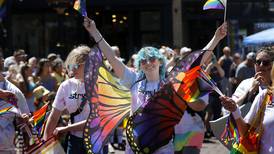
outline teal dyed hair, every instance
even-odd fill
[[[148,59],[154,57],[160,61],[160,65],[159,69],[160,79],[164,79],[165,78],[166,68],[166,59],[164,55],[160,53],[158,49],[153,47],[142,47],[137,54],[137,56],[134,63],[135,67],[135,69],[136,67],[138,72],[141,77],[144,77],[144,73],[141,69],[140,67],[141,65],[141,61],[145,59]]]

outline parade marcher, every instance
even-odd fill
[[[209,97],[210,96],[206,95],[204,96],[199,98],[197,102],[187,104],[188,106],[181,120],[175,127],[174,148],[175,154],[199,154],[202,147],[203,139],[204,141],[205,127],[201,111],[205,109],[208,104]],[[227,26],[225,22],[217,29],[213,38],[212,39],[204,49],[213,50],[221,39],[223,39],[226,35],[227,30]],[[208,58],[203,62],[201,62],[202,67],[204,67],[209,66],[212,58]],[[211,53],[209,54],[213,55],[215,54]],[[218,63],[215,60],[214,63]],[[196,107],[193,106],[195,103]],[[208,56],[211,57],[213,56]],[[201,112],[196,112],[199,111]]]
[[[57,136],[67,133],[68,137],[67,148],[67,154],[82,153],[86,153],[84,146],[83,139],[83,130],[88,116],[90,112],[90,107],[86,100],[85,88],[84,81],[84,68],[86,59],[88,55],[91,50],[88,46],[78,46],[71,51],[66,60],[65,65],[67,69],[71,72],[73,77],[63,82],[58,89],[56,96],[52,105],[52,110],[49,116],[48,121],[46,125],[45,132],[43,139],[45,140],[49,139],[52,135]],[[68,112],[70,116],[70,124],[66,126],[56,127],[59,120],[63,112]],[[103,153],[107,153],[107,149],[105,147]]]
[[[262,48],[258,50],[256,54],[255,69],[255,73],[254,77],[249,78],[242,81],[236,89],[236,90],[232,96],[232,99],[239,105],[241,105],[248,102],[253,102],[254,99],[257,94],[262,90],[266,88],[271,85],[271,80],[270,76],[271,70],[271,63],[269,62],[265,62],[261,63],[262,59],[266,59],[274,56],[273,50],[274,51],[273,47],[262,47]]]
[[[160,89],[161,85],[163,85],[165,81],[166,67],[166,58],[161,54],[157,48],[151,47],[144,47],[137,52],[137,57],[135,63],[136,68],[138,72],[134,72],[120,61],[121,60],[117,59],[109,44],[105,40],[96,27],[95,22],[89,18],[85,17],[84,21],[84,25],[86,29],[93,38],[99,47],[110,63],[114,71],[116,76],[121,79],[121,83],[125,86],[130,89],[132,97],[131,110],[131,114],[137,110],[144,103],[157,91]],[[154,153],[174,153],[172,142],[171,140],[168,144],[159,149]],[[213,46],[215,47],[218,42],[219,37],[215,37],[210,43],[210,47]],[[200,103],[190,103],[189,106],[195,110],[199,110],[196,105]],[[127,143],[126,149],[126,153],[133,153],[128,144]],[[212,50],[212,48],[205,48],[209,50]]]
[[[250,131],[250,129],[251,125],[255,130],[256,131],[258,130],[260,134],[259,135],[258,150],[260,151],[256,151],[256,152],[264,154],[272,154],[274,151],[273,146],[274,148],[274,131],[273,133],[274,125],[274,103],[272,98],[273,92],[274,74],[273,63],[274,57],[261,57],[259,58],[255,60],[257,61],[261,61],[257,64],[263,65],[267,63],[272,69],[272,72],[270,76],[270,73],[268,78],[272,77],[271,78],[272,82],[272,88],[270,85],[268,88],[261,91],[259,93],[255,98],[252,104],[251,108],[248,113],[243,120],[241,113],[238,107],[237,103],[230,98],[225,96],[221,97],[222,103],[225,109],[226,109],[231,112],[236,122],[238,130],[241,136],[247,135]],[[260,120],[255,122],[259,125],[253,125],[252,123],[254,122],[254,118],[258,118]],[[268,102],[264,102],[264,101],[268,94],[269,96],[270,94],[270,99]],[[255,142],[250,146],[257,146]],[[262,114],[259,115],[259,114],[261,110]],[[262,115],[261,117],[259,116]]]
[[[3,74],[4,68],[4,63],[3,54],[4,53],[0,52],[0,103],[0,110],[5,108],[11,106],[7,101],[7,99],[12,99],[17,102],[17,108],[18,112],[16,113],[10,112],[0,115],[0,153],[11,154],[15,154],[16,152],[15,146],[14,144],[15,132],[15,128],[14,121],[17,120],[17,122],[24,122],[28,121],[29,113],[30,112],[25,98],[22,92],[14,85],[10,82],[4,78]]]
[[[68,56],[65,63],[66,67],[72,72],[74,77],[67,80],[62,83],[58,89],[55,99],[52,105],[52,110],[50,114],[46,125],[44,137],[45,140],[49,139],[53,135],[59,135],[68,132],[69,134],[68,138],[68,142],[67,153],[69,154],[82,153],[86,153],[83,141],[83,131],[85,124],[86,119],[87,119],[90,112],[90,108],[87,102],[85,97],[84,74],[84,65],[89,53],[91,49],[86,46],[78,46],[71,51]],[[61,115],[64,110],[66,110],[69,112],[71,119],[71,124],[67,126],[59,127],[56,128],[59,119],[60,119]]]

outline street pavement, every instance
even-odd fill
[[[207,139],[206,138],[203,144],[203,148],[202,146],[201,153],[199,154],[227,154],[230,152],[214,137],[213,138]],[[124,151],[115,150],[115,154],[124,154]]]
[[[205,140],[202,147],[201,152],[200,154],[228,154],[229,152],[226,147],[221,144],[214,136],[213,138],[209,139],[205,139]]]

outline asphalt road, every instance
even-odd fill
[[[203,144],[203,146],[201,150],[201,153],[199,154],[228,154],[229,152],[217,139],[213,137],[213,138],[210,139],[206,139]],[[124,154],[124,151],[115,150],[114,154]]]

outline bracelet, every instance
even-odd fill
[[[95,41],[97,45],[99,43],[103,40],[103,37],[101,37],[98,41]]]
[[[233,112],[232,113],[232,114],[234,118],[235,119],[239,119],[241,116],[241,112],[238,106],[237,109]]]

